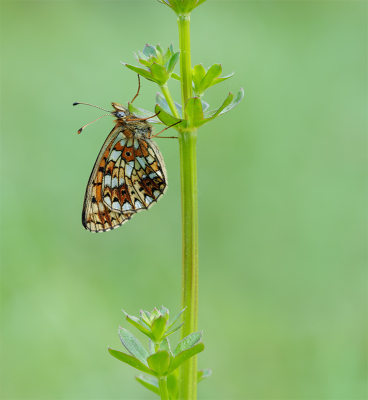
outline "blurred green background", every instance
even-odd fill
[[[220,61],[225,75],[235,70],[235,77],[209,90],[204,99],[214,108],[221,104],[228,92],[244,87],[246,97],[236,109],[199,130],[198,163],[200,246],[199,328],[204,331],[205,350],[199,357],[199,368],[213,368],[213,377],[199,385],[199,399],[366,399],[366,194],[367,20],[366,1],[208,1],[192,13],[192,62],[209,66]],[[73,101],[84,101],[109,109],[111,101],[127,104],[137,91],[137,76],[118,62],[136,63],[132,54],[148,43],[179,46],[175,13],[154,1],[5,1],[1,1],[2,35],[2,88],[2,208],[2,398],[8,400],[69,400],[151,399],[158,398],[133,380],[136,371],[108,355],[107,346],[123,350],[117,335],[118,324],[127,327],[121,308],[132,314],[163,304],[176,314],[180,307],[181,230],[178,143],[172,140],[157,140],[165,160],[169,178],[169,189],[162,200],[149,211],[140,213],[122,227],[106,234],[90,234],[81,226],[81,211],[85,188],[96,157],[114,123],[106,117],[77,136],[77,129],[101,115],[101,111],[88,107],[72,108]],[[141,94],[135,105],[153,111],[157,86],[143,79]],[[179,83],[170,81],[173,97],[180,102]]]

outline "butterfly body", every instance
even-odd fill
[[[152,127],[148,122],[130,113],[128,109],[116,103],[112,103],[115,110],[112,114],[116,116],[115,126],[105,141],[97,158],[88,183],[85,195],[82,216],[82,221],[84,228],[92,232],[103,232],[114,229],[128,221],[134,214],[151,206],[160,198],[167,188],[167,174],[162,156],[156,144],[150,138],[152,134]]]

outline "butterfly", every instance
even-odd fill
[[[82,215],[82,223],[85,229],[94,232],[105,232],[117,228],[126,222],[137,212],[148,209],[161,198],[167,188],[167,175],[163,158],[158,147],[152,139],[152,126],[146,121],[150,118],[140,118],[133,114],[125,107],[117,103],[112,103],[114,110],[108,114],[116,116],[115,125],[105,141],[99,153],[89,179],[85,194]],[[80,133],[88,124],[77,131]],[[88,103],[74,103],[74,105]]]

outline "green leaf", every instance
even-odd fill
[[[165,65],[170,59],[173,53],[172,54],[171,50],[169,46],[163,58],[163,64]]]
[[[146,360],[149,356],[148,352],[146,350],[136,337],[129,331],[127,329],[119,327],[119,336],[121,341],[125,348],[129,351],[131,355],[143,363],[143,364],[148,365]]]
[[[160,310],[161,315],[165,317],[166,321],[169,319],[169,311],[166,307],[162,306]],[[157,97],[156,98],[157,100]]]
[[[153,371],[140,361],[138,360],[134,357],[122,352],[109,348],[108,349],[109,353],[116,358],[121,361],[133,367],[151,375],[156,376],[157,376],[155,372]]]
[[[218,114],[221,115],[229,111],[235,107],[237,105],[238,105],[243,98],[244,96],[244,92],[243,88],[241,88],[237,95],[237,96],[234,101],[233,101],[228,105],[226,107],[222,108],[221,112]]]
[[[203,370],[198,370],[197,373],[197,383],[198,383],[212,375],[212,370],[210,369],[205,369]]]
[[[154,46],[146,44],[143,50],[143,54],[148,58],[151,56],[156,56],[156,50]]]
[[[137,73],[143,77],[151,81],[153,81],[152,75],[146,70],[128,64],[122,63],[125,66],[131,70]]]
[[[185,322],[184,320],[182,323],[172,330],[166,333],[165,336],[166,337],[172,334],[178,330]]]
[[[193,79],[194,87],[198,89],[202,80],[206,74],[206,71],[202,64],[198,64],[194,66],[193,70],[193,74],[192,79]]]
[[[160,377],[164,376],[169,367],[170,359],[169,354],[167,351],[163,350],[159,350],[159,351],[148,357],[147,361],[149,366],[152,370],[156,372],[157,376]]]
[[[213,80],[210,86],[214,86],[214,85],[224,81],[230,78],[234,75],[234,72],[226,76],[217,78]]]
[[[151,325],[150,320],[150,313],[146,312],[147,311],[140,310],[140,314],[141,320],[149,326]],[[149,116],[147,115],[148,116],[144,117],[142,118],[146,118]],[[135,115],[137,115],[136,113]],[[151,114],[152,116],[152,113]]]
[[[222,71],[222,67],[221,64],[215,64],[210,67],[205,76],[202,80],[198,86],[198,88],[200,91],[200,93],[204,93],[205,90],[209,87],[210,87],[214,79],[221,75]]]
[[[181,52],[177,52],[171,57],[168,63],[167,70],[169,74],[172,72],[175,67],[175,66],[179,59],[180,53]]]
[[[154,62],[151,66],[151,73],[156,82],[161,85],[164,85],[167,81],[169,77],[165,68],[161,65]]]
[[[165,54],[163,49],[160,45],[159,43],[156,47],[156,49],[161,55],[163,59],[164,55]]]
[[[145,327],[141,324],[141,322],[138,318],[128,315],[126,316],[126,320],[139,330],[146,335],[151,338],[152,336],[151,332]]]
[[[215,117],[232,102],[234,95],[230,92],[229,94],[222,105],[216,110],[209,111],[205,113],[205,118],[212,119]]]
[[[168,373],[172,372],[190,358],[204,350],[204,344],[201,342],[190,348],[180,353],[175,357],[171,363],[169,368]]]
[[[179,123],[172,128],[178,129],[180,127],[185,128],[186,126],[186,122],[185,120],[181,120],[174,117],[170,114],[164,111],[160,105],[156,103],[155,110],[156,113],[160,112],[158,115],[158,117],[165,125],[170,126],[176,123],[181,121],[181,123]]]
[[[141,58],[137,60],[143,65],[147,67],[150,67],[151,63],[150,62],[145,60]]]
[[[170,399],[173,400],[178,400],[179,398],[179,381],[177,376],[175,375],[177,374],[172,373],[167,376],[167,386],[169,394]]]
[[[184,111],[186,116],[187,116],[188,123],[190,127],[196,126],[198,122],[203,120],[203,115],[202,104],[200,98],[196,97],[192,97],[187,100]]]
[[[204,333],[200,332],[195,332],[190,334],[180,341],[175,349],[173,353],[175,358],[180,352],[181,352],[188,349],[192,347],[200,341]]]
[[[150,320],[151,322],[156,318],[160,316],[160,314],[158,310],[156,309],[158,308],[154,308],[151,313]]]
[[[179,81],[181,80],[179,75],[173,72],[171,75],[171,79],[172,78]]]
[[[173,43],[171,43],[169,47],[170,50],[173,55],[174,52]]]
[[[170,347],[169,339],[166,336],[162,341],[160,345],[160,350],[165,350],[171,355],[173,354]]]
[[[152,322],[151,331],[153,335],[153,339],[155,343],[157,343],[161,342],[165,331],[166,325],[166,318],[163,316],[161,316],[154,320],[153,324]]]
[[[160,395],[160,393],[158,383],[156,378],[146,377],[142,375],[140,375],[135,377],[135,379],[145,387],[158,395]]]
[[[182,314],[186,309],[186,307],[178,313],[170,322],[169,320],[169,325],[167,329],[171,328],[176,322],[180,317]]]

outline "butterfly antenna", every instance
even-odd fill
[[[106,116],[111,115],[111,113],[107,114],[101,116],[95,120],[85,125],[81,128],[78,130],[78,134],[80,134],[84,128],[91,124],[102,118]]]
[[[94,105],[86,103],[79,102],[75,102],[74,104],[73,102],[73,106],[75,106],[81,104],[87,105],[90,106],[106,111],[111,113],[110,111]]]

